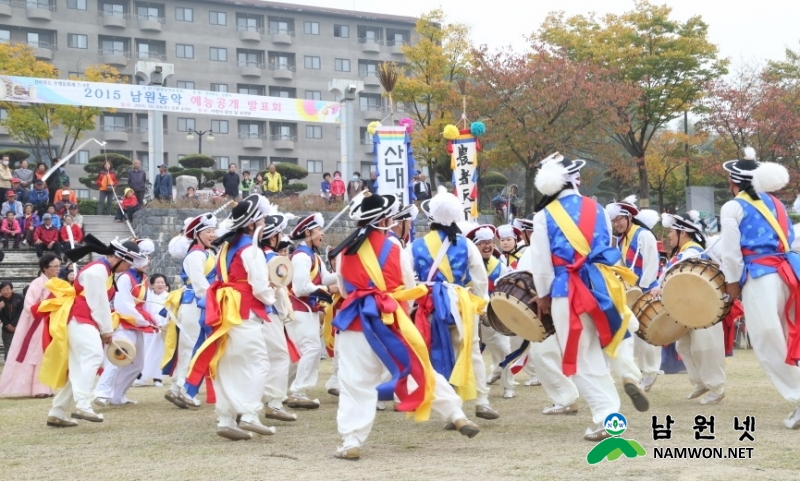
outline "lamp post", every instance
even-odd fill
[[[202,154],[202,142],[203,136],[209,134],[207,139],[210,143],[214,141],[213,132],[212,130],[200,131],[193,129],[189,129],[186,138],[188,140],[194,140],[195,133],[198,137],[199,144],[198,151],[199,154]]]

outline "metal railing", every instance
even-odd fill
[[[242,31],[253,31],[264,34],[264,28],[261,26],[239,25],[237,25],[237,30],[241,32]]]
[[[270,140],[273,141],[289,141],[296,142],[299,140],[298,139],[297,135],[296,135],[274,134],[270,136]]]
[[[363,111],[378,111],[382,112],[386,110],[386,108],[382,106],[378,105],[359,105],[360,110]]]
[[[29,41],[27,42],[23,42],[27,45],[34,48],[47,49],[53,51],[57,50],[57,45],[48,42],[40,41]]]
[[[259,139],[263,140],[266,139],[266,135],[262,133],[240,132],[238,134],[238,138],[241,139]]]
[[[155,21],[160,22],[158,23],[164,24],[165,22],[165,17],[153,16],[149,15],[129,14],[128,13],[127,18],[131,18],[136,20]]]
[[[98,16],[101,17],[108,17],[127,18],[128,14],[124,12],[116,12],[112,11],[98,10]]]
[[[101,132],[118,132],[131,133],[133,129],[129,126],[106,125],[105,125],[101,124],[100,129]]]
[[[362,71],[360,70],[358,74],[360,78],[366,78],[373,77],[377,78],[380,74],[376,71]]]
[[[145,126],[146,127],[137,127],[133,128],[133,132],[138,134],[147,135],[149,132],[149,128]],[[165,128],[163,130],[163,134],[168,134],[168,130],[169,129]]]
[[[166,55],[165,53],[155,52],[137,52],[136,54],[136,58],[153,58],[164,61],[166,60]]]
[[[120,49],[99,49],[98,54],[102,56],[123,56],[127,58],[131,58],[132,52]]]
[[[286,70],[294,72],[296,71],[296,66],[294,65],[278,64],[271,63],[269,67],[271,71],[272,70]]]
[[[387,40],[385,44],[387,46],[400,46],[408,44],[409,43],[404,40],[402,41],[392,40]]]
[[[359,140],[362,145],[373,145],[374,143],[374,142],[371,138],[369,139],[363,138]]]
[[[269,34],[272,35],[280,35],[278,34],[287,35],[293,37],[295,36],[295,32],[287,29],[275,28],[277,29],[270,28],[269,30]]]
[[[266,65],[262,62],[256,61],[238,60],[238,66],[241,67],[256,67],[260,69],[264,69]]]
[[[378,38],[360,37],[358,39],[358,43],[375,43],[379,45],[383,45],[383,39]]]
[[[52,3],[48,1],[26,0],[13,0],[7,4],[18,7],[23,7],[29,9],[37,9],[48,10],[52,12],[57,11],[57,7],[55,3]]]

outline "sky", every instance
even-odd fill
[[[498,0],[494,2],[470,0],[295,0],[287,3],[416,17],[438,6],[443,7],[449,22],[464,23],[471,27],[473,41],[477,44],[486,44],[492,48],[507,46],[522,49],[526,46],[525,36],[537,30],[549,12],[563,10],[567,15],[584,14],[591,12],[620,14],[633,9],[634,0]],[[665,0],[651,0],[656,4],[669,4],[673,10],[673,18],[685,20],[694,15],[700,15],[709,26],[710,40],[718,45],[721,56],[731,59],[733,65],[771,60],[783,60],[785,48],[800,49],[800,3],[796,0]],[[495,4],[501,8],[492,8]]]

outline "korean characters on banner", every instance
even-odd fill
[[[449,140],[447,149],[451,156],[452,181],[454,188],[454,194],[463,202],[464,220],[476,222],[478,215],[477,180],[477,154],[481,148],[480,141],[467,130],[459,130],[459,136],[453,140]]]
[[[374,150],[376,157],[378,188],[378,195],[396,195],[403,206],[413,202],[414,197],[410,182],[413,170],[414,160],[409,138],[405,126],[383,126],[378,128],[374,136]]]

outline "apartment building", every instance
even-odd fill
[[[141,59],[175,64],[175,74],[167,79],[164,86],[291,98],[338,100],[328,89],[328,82],[334,78],[362,80],[365,87],[356,102],[356,123],[359,127],[355,161],[355,170],[368,171],[373,143],[366,133],[366,124],[385,117],[386,104],[376,73],[381,62],[404,63],[401,46],[411,41],[416,18],[252,0],[137,1],[133,0],[0,0],[0,42],[24,43],[32,46],[38,59],[54,63],[62,78],[83,73],[88,65],[111,64],[132,84],[146,82],[135,75],[134,64]],[[192,116],[165,113],[164,162],[174,166],[182,156],[198,152],[202,141],[202,153],[214,157],[221,170],[236,162],[241,170],[261,171],[274,162],[289,162],[308,169],[309,192],[316,193],[323,173],[339,169],[341,133],[337,125],[240,119],[233,117]],[[96,130],[85,134],[107,142],[107,149],[149,163],[147,112],[118,110],[98,117]],[[82,165],[101,150],[94,144],[71,159],[67,171],[73,180],[85,175]],[[0,148],[18,147],[5,130],[0,128]],[[211,133],[186,139],[191,130]],[[78,195],[89,198],[90,191],[81,189]]]

